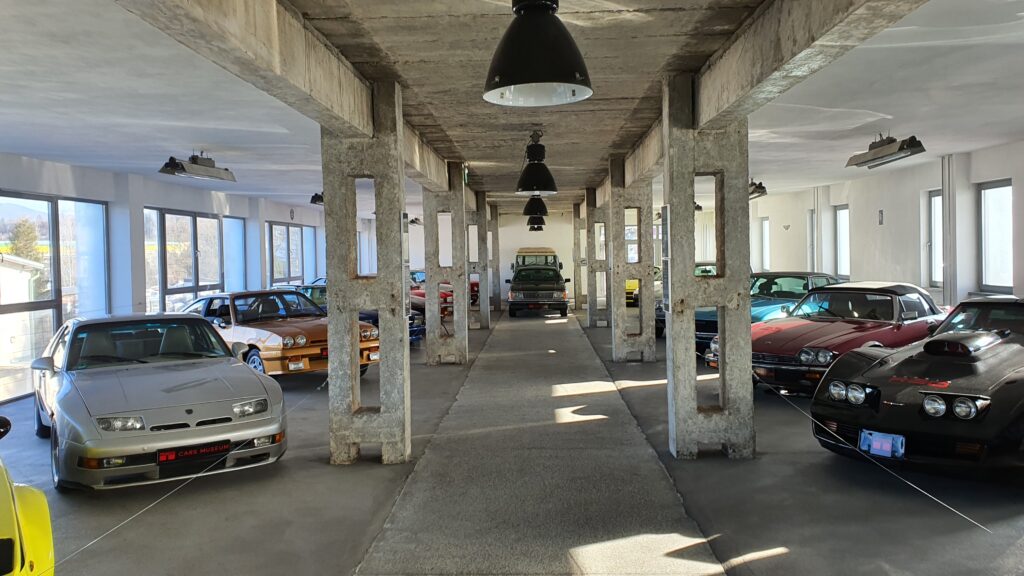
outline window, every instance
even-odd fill
[[[761,234],[762,270],[765,271],[769,271],[771,267],[770,264],[770,223],[768,218],[761,218]]]
[[[1013,287],[1013,249],[1012,226],[1012,189],[1009,181],[1002,181],[980,185],[981,205],[981,263],[982,291],[1010,293]]]
[[[304,281],[303,268],[303,235],[301,226],[276,223],[269,223],[271,248],[269,252],[271,277],[270,281],[271,285],[284,284],[300,284]]]
[[[244,290],[246,286],[246,277],[245,224],[244,218],[224,217],[222,221],[223,226],[224,258],[224,288],[228,291],[237,291]]]
[[[182,310],[198,297],[222,290],[224,286],[223,273],[224,251],[222,234],[223,228],[219,217],[159,209],[145,209],[146,282],[147,286],[147,311],[177,312]]]
[[[907,317],[903,318],[909,320],[929,316],[933,313],[930,308],[918,294],[908,294],[906,295],[900,295],[899,300],[902,308],[902,312],[914,315],[913,318]]]
[[[64,319],[80,316],[96,316],[106,314],[108,309],[106,230],[106,208],[104,204],[80,201],[60,200],[58,204],[62,313]]]
[[[826,286],[834,283],[831,278],[824,276],[817,276],[811,278],[811,287],[816,288]]]
[[[750,295],[756,297],[785,299],[796,300],[802,298],[808,292],[808,285],[807,278],[803,276],[765,276],[757,275],[753,280]]]
[[[304,283],[311,283],[317,278],[316,269],[317,258],[316,235],[316,228],[308,226],[302,226],[303,279]]]
[[[941,190],[929,191],[929,235],[928,239],[929,253],[929,283],[931,287],[941,287],[943,280],[944,257],[943,252],[943,202]]]
[[[835,231],[836,261],[836,272],[839,277],[846,280],[850,279],[850,236],[849,209],[848,205],[841,205],[835,207]]]

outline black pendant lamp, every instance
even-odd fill
[[[571,35],[556,14],[559,7],[559,0],[512,0],[512,8],[515,15],[494,53],[486,81],[483,99],[494,104],[519,107],[551,106],[579,102],[593,95],[589,74],[582,56]]]
[[[546,205],[539,195],[530,198],[523,210],[523,215],[528,217],[537,216],[548,216],[548,211]]]
[[[543,227],[541,226],[530,226],[529,228],[529,232],[539,232],[543,231]]]
[[[540,216],[530,216],[527,223],[529,227],[539,226],[544,226],[546,223],[544,217]]]
[[[545,146],[539,143],[544,133],[535,130],[530,137],[531,143],[527,146],[526,155],[526,161],[517,184],[516,194],[523,195],[552,195],[557,194],[557,186],[550,171],[544,162],[546,155]]]

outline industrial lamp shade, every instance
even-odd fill
[[[493,56],[485,85],[483,99],[494,104],[519,107],[532,107],[568,104],[588,99],[593,93],[590,78],[583,58],[574,40],[562,22],[556,15],[559,5],[558,0],[513,0],[512,5],[515,16],[501,40]]]
[[[530,226],[529,228],[529,232],[539,232],[543,231],[543,227],[541,226]]]
[[[538,196],[533,196],[526,204],[523,211],[523,216],[548,216],[548,211],[546,205],[542,199]]]
[[[545,221],[544,217],[540,216],[530,216],[527,223],[529,227],[540,226],[544,226],[546,222]]]
[[[520,195],[552,195],[557,194],[557,186],[550,171],[544,162],[546,157],[546,147],[539,142],[543,135],[540,131],[536,131],[531,134],[531,143],[527,146],[526,155],[526,163],[518,180],[516,193]]]
[[[324,205],[324,198],[322,193],[314,193],[311,197],[310,204],[315,205]]]

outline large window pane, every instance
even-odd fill
[[[220,227],[218,220],[210,218],[198,217],[196,221],[197,231],[197,253],[200,285],[209,285],[220,284],[221,266]]]
[[[982,283],[985,289],[1008,289],[1013,287],[1012,199],[1012,188],[1008,186],[982,188],[982,249],[983,253],[982,270]]]
[[[107,288],[105,206],[97,203],[60,200],[58,204],[60,240],[60,261],[62,308],[64,318],[101,315],[107,313]]]
[[[317,276],[316,271],[316,228],[307,226],[302,228],[303,242],[302,240],[303,262],[303,281],[306,283],[312,283]]]
[[[271,236],[272,246],[272,275],[274,280],[280,279],[284,279],[288,277],[288,236],[287,227],[279,225],[271,225],[272,232]]]
[[[166,257],[166,272],[167,276],[166,287],[170,289],[194,286],[193,259],[195,249],[193,245],[193,217],[171,214],[165,214],[165,240],[164,245]]]
[[[845,206],[836,207],[836,243],[837,275],[848,278],[850,275],[850,249],[849,208]]]
[[[929,224],[930,280],[931,286],[940,287],[943,280],[943,266],[944,262],[943,247],[943,208],[941,191],[931,192],[929,197],[930,213]]]
[[[160,256],[159,227],[160,213],[156,210],[144,209],[144,245],[146,288],[146,312],[158,312],[160,308],[160,271],[159,260]]]
[[[245,220],[238,218],[223,218],[223,249],[225,290],[230,291],[245,290]]]
[[[301,277],[302,273],[302,233],[300,227],[289,227],[289,278]]]
[[[0,342],[4,342],[0,349],[0,401],[31,393],[33,389],[29,366],[34,359],[41,356],[54,330],[52,309],[38,311],[14,313],[0,315]]]
[[[0,267],[0,304],[9,304],[49,300],[53,298],[51,279],[51,257],[52,251],[50,241],[50,203],[46,201],[7,197],[0,197],[0,252],[4,257]]]

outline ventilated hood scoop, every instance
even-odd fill
[[[1002,338],[992,332],[952,332],[936,336],[924,344],[924,351],[931,355],[942,356],[969,357],[997,342]]]

